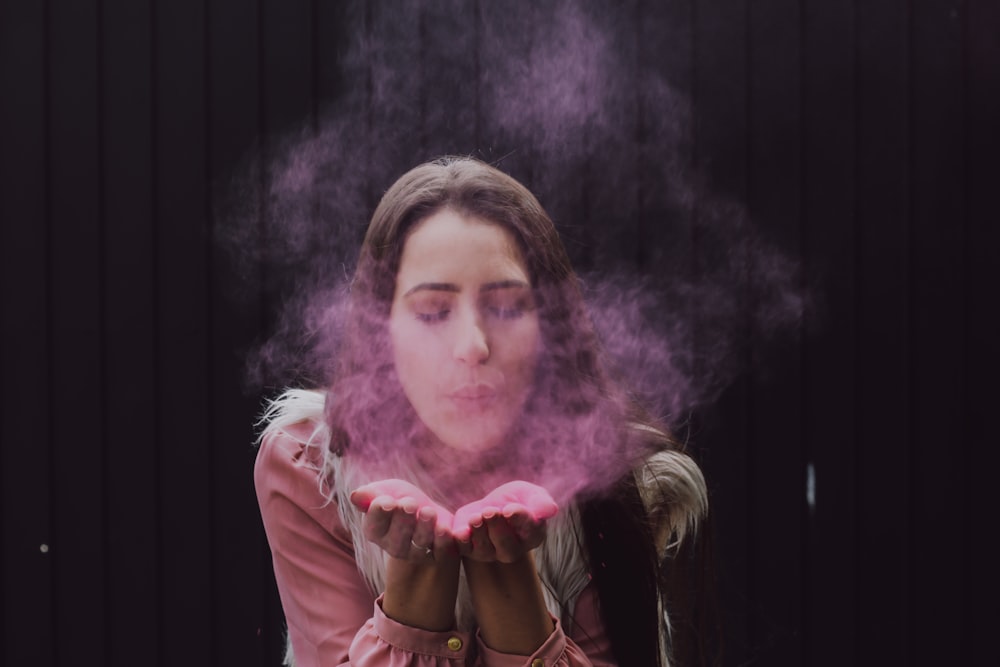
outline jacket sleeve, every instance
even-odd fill
[[[545,642],[531,656],[519,656],[499,653],[488,648],[479,637],[479,659],[476,664],[485,667],[616,667],[610,648],[610,644],[598,611],[596,591],[591,585],[580,594],[575,607],[572,630],[567,634],[555,618],[555,629]]]
[[[274,572],[297,667],[329,667],[341,664],[356,667],[461,667],[472,654],[470,641],[477,642],[475,664],[484,667],[530,667],[538,659],[545,666],[583,667],[611,665],[603,659],[608,644],[594,606],[595,599],[584,590],[577,605],[578,622],[573,625],[580,644],[565,635],[557,622],[555,631],[532,656],[518,656],[493,652],[478,638],[459,631],[432,632],[400,624],[384,615],[380,605],[357,568],[351,537],[340,522],[337,507],[320,493],[316,468],[306,458],[308,452],[302,442],[312,430],[305,428],[300,441],[296,433],[272,432],[263,438],[254,469],[256,493],[272,557]]]
[[[399,624],[386,617],[357,568],[350,536],[341,524],[336,507],[321,494],[315,464],[305,459],[308,452],[293,428],[287,433],[274,431],[265,436],[257,456],[254,471],[255,487],[265,530],[272,554],[273,567],[297,667],[328,667],[336,665],[352,665],[356,667],[437,667],[464,665],[469,637],[461,633],[435,633]],[[305,428],[302,441],[312,430]]]

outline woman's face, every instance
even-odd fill
[[[502,226],[444,209],[416,224],[405,242],[396,281],[389,326],[396,370],[403,390],[422,422],[446,446],[468,452],[482,452],[501,444],[520,415],[531,388],[540,345],[539,324],[528,273],[514,236]]]

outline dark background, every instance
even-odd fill
[[[316,0],[0,0],[0,419],[1,661],[3,665],[277,665],[283,623],[251,483],[253,423],[262,395],[244,382],[244,353],[273,327],[286,279],[267,261],[238,263],[218,239],[231,217],[220,201],[251,155],[264,158],[249,173],[266,186],[279,137],[321,132],[336,101],[355,93],[370,163],[359,166],[366,205],[399,173],[426,157],[452,151],[494,158],[515,150],[509,166],[547,201],[541,166],[558,170],[558,148],[532,146],[539,133],[497,130],[486,109],[490,40],[468,38],[505,33],[536,43],[560,32],[550,14],[518,2],[339,3]],[[748,320],[739,354],[749,363],[717,401],[696,413],[692,445],[710,481],[727,665],[995,665],[998,548],[994,544],[998,440],[991,429],[997,394],[997,185],[1000,181],[1000,5],[992,0],[734,0],[641,2],[583,3],[617,38],[633,82],[658,71],[685,103],[658,110],[636,84],[638,110],[612,160],[583,140],[585,186],[626,165],[640,187],[626,218],[608,226],[591,187],[559,192],[559,219],[577,218],[575,258],[587,267],[612,262],[656,275],[658,253],[672,249],[679,228],[655,224],[648,171],[661,147],[692,193],[676,222],[684,230],[721,199],[735,204],[777,248],[799,262],[814,307],[778,340],[766,337]],[[403,71],[414,101],[397,114],[378,103],[378,76]],[[348,62],[358,35],[387,45],[376,59]],[[671,131],[649,130],[657,112],[683,118]],[[510,15],[529,18],[535,31],[525,34]],[[378,145],[392,123],[392,150]],[[264,226],[267,207],[251,207]],[[806,503],[810,476],[816,503]]]

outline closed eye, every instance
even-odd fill
[[[523,288],[519,286],[492,288],[484,295],[480,306],[485,316],[499,320],[517,320],[523,316],[535,306],[529,288]]]
[[[443,310],[428,312],[417,312],[415,315],[418,320],[427,323],[436,323],[444,321],[450,313],[450,309],[443,309]]]

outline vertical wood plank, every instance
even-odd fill
[[[315,62],[311,23],[313,16],[310,0],[287,2],[280,0],[260,0],[259,8],[260,68],[260,131],[262,139],[264,166],[263,182],[267,188],[281,188],[274,181],[282,176],[273,167],[289,144],[302,141],[316,134]],[[286,234],[293,233],[295,221],[284,218],[280,207],[271,207],[262,220],[261,246],[279,243]],[[291,284],[288,276],[268,266],[262,275],[264,292],[271,303],[270,312],[277,312]],[[287,197],[289,193],[278,193],[279,197]],[[279,257],[279,263],[287,261]]]
[[[339,3],[318,2],[316,11],[317,95],[320,112],[318,120],[320,143],[315,147],[325,153],[314,194],[317,200],[314,210],[318,237],[314,243],[327,260],[327,265],[338,277],[343,275],[343,266],[352,266],[377,198],[388,184],[375,182],[371,175],[373,136],[369,115],[370,91],[369,65],[366,59],[370,44],[367,35],[369,16],[368,2],[352,0]]]
[[[644,90],[640,58],[640,35],[643,28],[653,28],[652,22],[641,27],[639,2],[632,0],[610,7],[599,1],[567,3],[553,21],[557,39],[569,44],[564,56],[570,67],[578,61],[582,70],[572,76],[581,90],[567,92],[579,95],[588,107],[578,129],[564,138],[566,147],[548,151],[545,171],[556,174],[579,169],[582,179],[569,178],[562,182],[576,187],[571,193],[574,199],[563,215],[573,224],[580,224],[586,250],[585,258],[596,272],[606,274],[619,270],[639,272],[649,269],[651,241],[639,212],[639,162],[637,155],[640,122],[656,122],[642,116],[644,92],[662,97],[664,91]],[[572,109],[542,110],[542,114],[559,113],[572,117]],[[650,150],[663,149],[660,136],[651,140]],[[560,180],[548,178],[548,189],[562,189]],[[539,40],[542,45],[549,41],[542,30]],[[547,86],[561,85],[559,80],[542,82]],[[661,192],[666,189],[661,181],[658,185]],[[557,128],[558,121],[547,120]]]
[[[311,26],[313,17],[311,0],[260,0],[260,26],[262,56],[261,83],[264,131],[271,140],[290,132],[295,135],[312,120],[315,112],[315,72],[313,34]]]
[[[951,543],[963,553],[965,629],[961,643],[961,658],[953,661],[965,664],[986,664],[995,657],[995,630],[998,618],[996,601],[1000,595],[1000,575],[995,564],[1000,561],[1000,550],[988,527],[995,524],[996,470],[1000,469],[1000,449],[996,445],[996,379],[1000,374],[1000,353],[996,344],[1000,331],[996,318],[997,250],[1000,246],[1000,207],[997,202],[996,184],[1000,182],[1000,130],[995,119],[1000,118],[1000,46],[995,27],[1000,24],[1000,4],[986,0],[974,0],[965,4],[964,100],[965,164],[961,174],[966,190],[966,233],[963,266],[966,293],[964,318],[965,412],[965,466],[961,476],[965,487],[963,514],[966,518],[966,535],[961,545]],[[950,226],[952,220],[940,221]]]
[[[0,661],[4,664],[37,664],[44,667],[54,665],[52,534],[52,490],[51,369],[50,347],[52,320],[48,305],[50,292],[47,190],[47,45],[46,4],[4,2],[0,4],[0,152],[0,545]]]
[[[206,33],[204,4],[195,0],[177,2],[156,3],[154,11],[154,149],[155,247],[158,407],[155,429],[159,465],[157,469],[161,511],[159,516],[161,621],[161,665],[181,664],[194,656],[213,656],[216,606],[213,598],[213,508],[212,445],[210,441],[209,306],[207,207]]]
[[[751,529],[751,588],[757,609],[754,622],[756,647],[760,661],[770,664],[793,665],[802,663],[803,525],[805,507],[806,473],[802,437],[801,339],[799,331],[782,332],[779,341],[769,340],[769,332],[757,323],[758,312],[754,312],[750,413]],[[749,3],[749,105],[748,208],[753,231],[798,260],[802,207],[801,153],[802,147],[800,6],[796,0],[777,0]],[[774,259],[766,254],[749,258],[755,271],[771,271]],[[766,294],[750,294],[752,309],[762,308]],[[769,252],[751,246],[750,253]]]
[[[422,59],[421,8],[419,3],[396,3],[380,0],[366,3],[365,38],[367,52],[369,96],[366,109],[371,139],[369,165],[373,199],[371,211],[383,193],[396,178],[425,158],[426,142],[424,123],[427,102],[424,96],[424,82],[427,75]]]
[[[429,158],[441,155],[474,155],[476,148],[478,74],[477,69],[475,32],[476,4],[457,0],[429,0],[421,4],[424,8],[419,21],[421,41],[421,66],[424,72],[421,96],[426,102],[422,124],[424,138],[424,158]]]
[[[955,419],[964,413],[964,391],[943,389],[965,385],[965,368],[960,354],[965,338],[963,318],[967,293],[962,270],[965,246],[965,209],[963,175],[965,135],[963,99],[963,2],[948,0],[911,2],[911,181],[910,308],[911,344],[908,357],[911,369],[912,424],[911,530],[909,535],[910,653],[926,665],[956,662],[956,639],[964,636],[965,620],[961,614],[940,613],[943,609],[963,609],[963,554],[959,548],[932,548],[936,536],[945,543],[961,540],[966,528],[965,517],[955,512],[966,492],[961,475],[968,445],[964,422]]]
[[[156,423],[155,328],[152,165],[152,16],[149,2],[106,0],[101,4],[102,68],[101,138],[104,227],[103,239],[104,340],[107,381],[104,409],[106,415],[108,546],[109,664],[114,665],[155,664],[159,654],[160,624],[157,575],[160,556],[157,543],[159,507],[155,484],[149,483],[157,467],[156,444],[152,425]]]
[[[909,651],[908,610],[911,606],[909,534],[912,528],[910,515],[912,418],[910,360],[910,226],[909,188],[910,120],[908,101],[910,85],[907,2],[856,3],[856,21],[858,246],[857,359],[864,376],[857,389],[858,411],[857,590],[866,595],[855,616],[859,652],[868,664],[910,664],[914,657]]]
[[[106,458],[103,405],[106,389],[102,281],[101,202],[100,73],[101,44],[97,3],[53,1],[49,6],[49,66],[50,228],[52,347],[52,475],[54,585],[57,604],[54,609],[56,663],[68,662],[81,653],[102,664],[107,662],[107,578],[105,470]]]
[[[629,148],[632,169],[625,175],[636,183],[635,202],[622,202],[623,208],[635,217],[640,245],[632,255],[638,268],[652,277],[655,283],[668,288],[677,286],[676,281],[694,281],[693,240],[693,198],[695,163],[691,106],[694,89],[694,6],[692,2],[653,3],[641,1],[634,4],[632,30],[638,43],[635,57],[637,71],[628,88],[634,90],[636,110],[636,124]],[[691,319],[692,313],[677,313],[678,318]],[[633,102],[626,98],[625,105]]]
[[[215,662],[245,665],[279,665],[283,647],[284,623],[274,588],[270,557],[263,534],[252,483],[252,426],[259,403],[245,388],[243,355],[263,322],[259,266],[247,270],[232,263],[224,245],[212,245],[207,266],[210,306],[206,319],[210,338],[210,426],[213,524],[212,573],[215,632],[214,638]],[[303,3],[290,4],[291,17],[275,13],[272,5],[262,16],[256,3],[222,0],[209,4],[207,31],[208,83],[208,169],[216,195],[229,202],[230,176],[243,167],[262,129],[262,86],[272,84],[271,76],[260,81],[261,48],[279,59],[288,49],[295,52],[284,65],[298,71],[294,90],[300,90],[302,77],[308,78],[311,64],[301,51],[308,48],[308,21],[303,21]],[[229,232],[218,227],[227,224],[232,211],[223,210],[208,220],[212,238],[226,238]],[[276,26],[261,44],[261,18]],[[306,123],[310,113],[307,102],[302,118],[289,116],[288,123]],[[275,100],[293,94],[276,83]],[[281,114],[271,103],[265,110]],[[255,225],[259,221],[240,221],[241,225]]]
[[[856,518],[856,392],[860,371],[857,367],[857,329],[854,298],[858,290],[855,251],[856,246],[855,133],[854,10],[850,3],[811,2],[803,4],[803,217],[803,263],[814,303],[807,312],[803,358],[804,402],[804,439],[807,444],[807,483],[812,483],[807,515],[803,643],[807,653],[803,664],[823,666],[858,664],[857,640],[852,619],[860,599],[855,583],[857,531]]]
[[[748,21],[747,3],[741,0],[694,7],[694,149],[697,174],[708,183],[699,187],[695,201],[695,242],[699,258],[704,257],[703,234],[730,212],[723,200],[745,201],[748,184],[748,74],[746,65]],[[757,638],[752,617],[757,604],[750,587],[753,507],[750,498],[751,491],[748,400],[750,387],[745,377],[736,381],[704,415],[705,428],[700,438],[706,476],[714,499],[713,516],[724,639],[726,659],[738,661],[747,659]],[[694,269],[699,276],[712,269],[702,263]],[[736,353],[744,359],[748,351],[742,348]]]
[[[639,1],[627,7],[629,22],[621,26],[616,41],[635,40],[634,48],[624,50],[620,62],[631,66],[613,75],[621,80],[621,87],[612,93],[618,105],[611,122],[622,126],[620,135],[612,135],[603,150],[619,156],[606,170],[618,172],[606,179],[607,217],[597,223],[606,226],[599,238],[615,234],[621,224],[631,229],[632,243],[618,244],[618,252],[606,261],[597,261],[597,271],[609,271],[617,264],[638,275],[657,300],[655,311],[647,314],[653,335],[683,353],[674,359],[693,352],[691,334],[699,317],[697,301],[686,296],[697,282],[695,235],[695,165],[691,103],[694,84],[694,14],[691,2],[651,3]],[[678,439],[686,442],[693,431],[690,409],[700,399],[685,383],[689,378],[659,378],[654,400],[661,403],[653,408],[667,419]],[[689,619],[696,617],[695,609],[675,610]],[[697,450],[691,452],[700,461]]]
[[[629,150],[634,170],[626,175],[635,180],[634,202],[623,202],[623,208],[634,216],[642,249],[632,256],[638,270],[662,296],[662,310],[656,330],[667,342],[686,347],[693,341],[670,338],[679,331],[692,331],[699,321],[698,305],[682,295],[698,281],[695,239],[696,162],[692,108],[695,90],[695,3],[688,0],[661,3],[641,1],[634,4],[632,31],[637,41],[635,77],[630,80],[636,106],[636,127]],[[697,664],[691,653],[705,650],[710,657],[723,655],[718,624],[722,611],[716,598],[714,560],[710,556],[700,572],[690,569],[681,576],[691,577],[677,600],[665,600],[677,636],[688,640],[675,643],[673,657],[680,664]],[[670,411],[668,417],[678,439],[690,445],[689,453],[704,467],[704,445],[695,414]],[[710,546],[718,495],[712,494],[709,500],[709,521],[700,528],[700,539]],[[661,394],[673,393],[676,388],[661,380]],[[679,407],[687,410],[699,397],[688,395],[680,398],[691,403]],[[714,491],[714,480],[708,480]]]
[[[477,54],[479,91],[478,96],[478,128],[480,157],[515,177],[531,190],[535,191],[534,177],[535,163],[540,146],[526,140],[532,129],[519,126],[518,119],[532,102],[514,94],[519,84],[529,80],[533,75],[531,67],[539,31],[544,27],[540,19],[547,8],[535,3],[522,3],[503,0],[495,2],[478,2]],[[552,192],[543,205],[559,224],[561,203],[557,199],[561,194],[571,200],[580,194],[576,191],[566,193]]]
[[[320,2],[315,3],[315,24],[312,31],[316,37],[315,49],[316,55],[315,69],[316,79],[316,92],[321,124],[327,111],[341,98],[351,95],[351,86],[359,83],[350,79],[349,69],[357,64],[351,60],[358,36],[358,31],[363,22],[363,4],[357,0],[347,0],[338,3]]]

